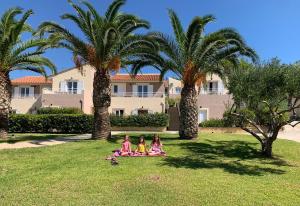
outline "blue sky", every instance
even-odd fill
[[[298,0],[183,0],[127,0],[127,4],[123,7],[122,11],[133,13],[151,22],[151,30],[157,30],[171,34],[171,28],[167,14],[167,8],[171,8],[175,10],[186,27],[192,18],[197,15],[214,14],[218,20],[208,27],[208,32],[225,27],[232,27],[242,34],[248,44],[257,51],[262,60],[266,60],[273,57],[277,57],[285,63],[292,63],[300,59],[300,1]],[[37,27],[42,21],[51,20],[60,23],[74,32],[79,33],[76,29],[73,24],[68,21],[60,20],[59,16],[67,12],[74,12],[66,0],[1,0],[0,10],[0,14],[10,7],[19,6],[25,9],[33,9],[35,13],[30,19],[29,22],[33,27]],[[63,49],[56,49],[47,52],[46,56],[48,57],[57,65],[58,71],[74,66],[70,53]],[[112,0],[90,0],[102,14]],[[11,74],[12,78],[28,75],[32,75],[32,73],[18,71]],[[146,72],[154,72],[156,71],[148,68]]]

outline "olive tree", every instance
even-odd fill
[[[268,63],[257,66],[244,63],[241,67],[234,69],[228,76],[227,86],[231,95],[233,95],[234,103],[231,109],[226,116],[235,122],[235,124],[256,138],[261,143],[262,153],[265,157],[272,157],[272,144],[277,138],[278,134],[282,127],[288,124],[294,127],[295,126],[300,123],[295,121],[295,110],[300,108],[300,67],[296,65],[283,65],[276,59],[274,59]]]

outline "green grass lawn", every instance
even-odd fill
[[[12,144],[17,142],[31,140],[38,140],[53,139],[65,137],[71,136],[75,136],[74,135],[66,134],[33,134],[27,133],[21,134],[15,133],[17,134],[11,134],[9,135],[7,140],[1,140],[0,138],[0,143],[12,143]]]
[[[271,160],[260,158],[257,150],[259,146],[252,137],[243,135],[219,134],[201,134],[198,141],[185,141],[179,140],[173,135],[163,135],[163,142],[169,157],[119,158],[119,166],[112,166],[105,158],[114,149],[119,147],[120,141],[84,141],[68,143],[50,147],[13,150],[0,150],[0,205],[122,205],[151,205],[231,205],[300,205],[300,144],[291,141],[277,140],[274,146],[275,158]],[[137,137],[131,139],[135,142]]]

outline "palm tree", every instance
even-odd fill
[[[40,35],[50,34],[49,38],[53,41],[53,47],[64,47],[72,52],[76,64],[79,68],[84,64],[90,64],[95,70],[93,88],[94,120],[92,139],[105,139],[110,138],[111,132],[109,115],[108,110],[111,104],[111,79],[110,81],[111,72],[118,71],[121,66],[125,66],[134,60],[138,60],[141,57],[149,56],[148,51],[158,50],[156,45],[152,43],[148,37],[140,35],[134,35],[133,32],[140,28],[149,28],[149,23],[133,15],[119,12],[120,7],[125,4],[125,0],[115,0],[108,8],[104,16],[100,16],[94,7],[89,3],[85,1],[81,3],[87,8],[84,9],[70,1],[69,2],[76,12],[76,15],[70,14],[64,14],[61,18],[70,20],[76,24],[78,28],[83,32],[84,39],[76,36],[65,28],[53,22],[45,22],[40,25]]]
[[[21,37],[24,32],[33,32],[32,28],[26,23],[27,19],[33,14],[32,9],[25,12],[20,8],[13,8],[6,11],[3,15],[0,21],[0,138],[7,138],[8,130],[8,117],[10,108],[11,96],[11,87],[9,75],[10,71],[25,70],[36,72],[46,76],[46,68],[50,68],[54,74],[56,71],[55,66],[46,58],[41,56],[44,52],[45,47],[48,43],[48,39],[32,38],[26,41],[22,41]],[[16,18],[20,14],[24,15],[19,19]]]
[[[144,65],[152,65],[161,71],[162,76],[168,71],[173,71],[184,84],[181,94],[180,109],[180,124],[179,133],[181,138],[186,139],[196,138],[198,135],[198,122],[197,95],[196,86],[205,82],[207,74],[214,73],[223,77],[226,73],[226,69],[229,64],[237,64],[240,56],[246,56],[256,60],[257,56],[254,51],[247,46],[242,38],[237,32],[230,28],[222,29],[208,34],[204,33],[205,28],[207,24],[215,20],[214,16],[210,15],[200,17],[198,16],[193,19],[189,25],[187,31],[184,30],[178,17],[174,11],[169,10],[169,14],[175,38],[169,36],[159,32],[154,32],[149,35],[160,44],[161,55],[154,58],[145,58],[141,61],[135,62],[132,71],[136,75]]]

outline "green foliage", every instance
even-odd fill
[[[186,30],[184,29],[180,20],[176,13],[172,10],[169,10],[169,16],[173,31],[173,37],[159,32],[153,32],[149,35],[159,44],[161,52],[154,56],[150,55],[145,58],[141,61],[136,61],[133,68],[133,73],[137,73],[142,67],[141,65],[152,65],[160,71],[163,76],[169,71],[174,72],[178,78],[182,80],[185,85],[193,86],[198,83],[202,83],[205,76],[209,73],[213,73],[218,75],[224,77],[227,69],[237,64],[240,56],[248,57],[254,61],[258,59],[258,58],[254,50],[247,46],[241,35],[231,28],[226,28],[210,33],[205,32],[207,25],[215,20],[215,17],[211,15],[197,16],[192,19]]]
[[[231,127],[234,125],[230,122],[226,120],[228,119],[209,119],[211,120],[207,120],[199,124],[200,127]]]
[[[83,114],[82,110],[81,110],[78,108],[60,108],[48,107],[44,107],[46,108],[41,108],[37,110],[37,114]]]
[[[155,113],[157,114],[138,115],[133,115],[121,117],[122,116],[116,116],[114,115],[110,117],[112,126],[125,127],[164,127],[168,125],[168,115],[160,113]]]
[[[289,99],[300,97],[300,69],[294,65],[283,65],[276,59],[274,59],[270,62],[258,67],[248,64],[244,64],[242,68],[233,70],[228,76],[228,80],[229,84],[227,86],[234,99],[236,106],[235,110],[240,116],[234,116],[236,124],[243,125],[247,124],[246,118],[260,125],[269,126],[275,122],[278,125],[285,124],[289,119],[290,112],[289,105]]]
[[[26,32],[31,32],[34,30],[26,23],[29,17],[33,14],[32,10],[25,11],[18,7],[7,10],[3,15],[0,20],[0,71],[7,74],[12,71],[19,70],[26,70],[36,72],[46,76],[46,68],[48,68],[54,73],[56,72],[55,65],[48,59],[41,55],[44,54],[46,46],[49,42],[48,39],[40,38],[34,38],[32,37],[25,41],[22,40],[23,34]],[[16,18],[22,14],[21,18]]]
[[[85,64],[91,65],[97,70],[103,69],[117,72],[122,64],[122,68],[131,63],[132,59],[136,60],[143,58],[153,52],[158,52],[158,46],[147,36],[133,33],[137,30],[142,28],[147,29],[150,27],[150,23],[134,15],[120,12],[120,8],[125,4],[125,0],[115,0],[108,8],[105,15],[100,15],[94,6],[88,2],[84,1],[78,4],[68,1],[74,10],[74,13],[67,13],[61,16],[62,19],[71,21],[81,32],[81,35],[77,35],[73,33],[66,28],[54,22],[45,22],[40,25],[37,33],[41,36],[49,35],[52,47],[60,47],[68,49],[73,53],[76,66],[81,66]]]
[[[174,107],[178,102],[179,104],[180,98],[174,98],[166,97],[166,102],[168,103],[169,107]]]
[[[33,115],[28,114],[24,115],[14,115],[10,116],[9,125],[9,132],[21,132],[23,133],[27,132],[50,133],[88,133],[92,131],[93,117],[89,115],[79,114],[49,114]]]
[[[10,116],[9,124],[9,128],[10,132],[25,133],[25,132],[52,133],[91,133],[93,126],[93,115],[77,114],[49,114],[29,115],[31,114],[19,115],[20,114]],[[118,116],[111,116],[111,126],[126,127],[164,127],[168,125],[168,116],[165,114],[160,114],[155,114],[139,115],[126,116],[122,117]]]

